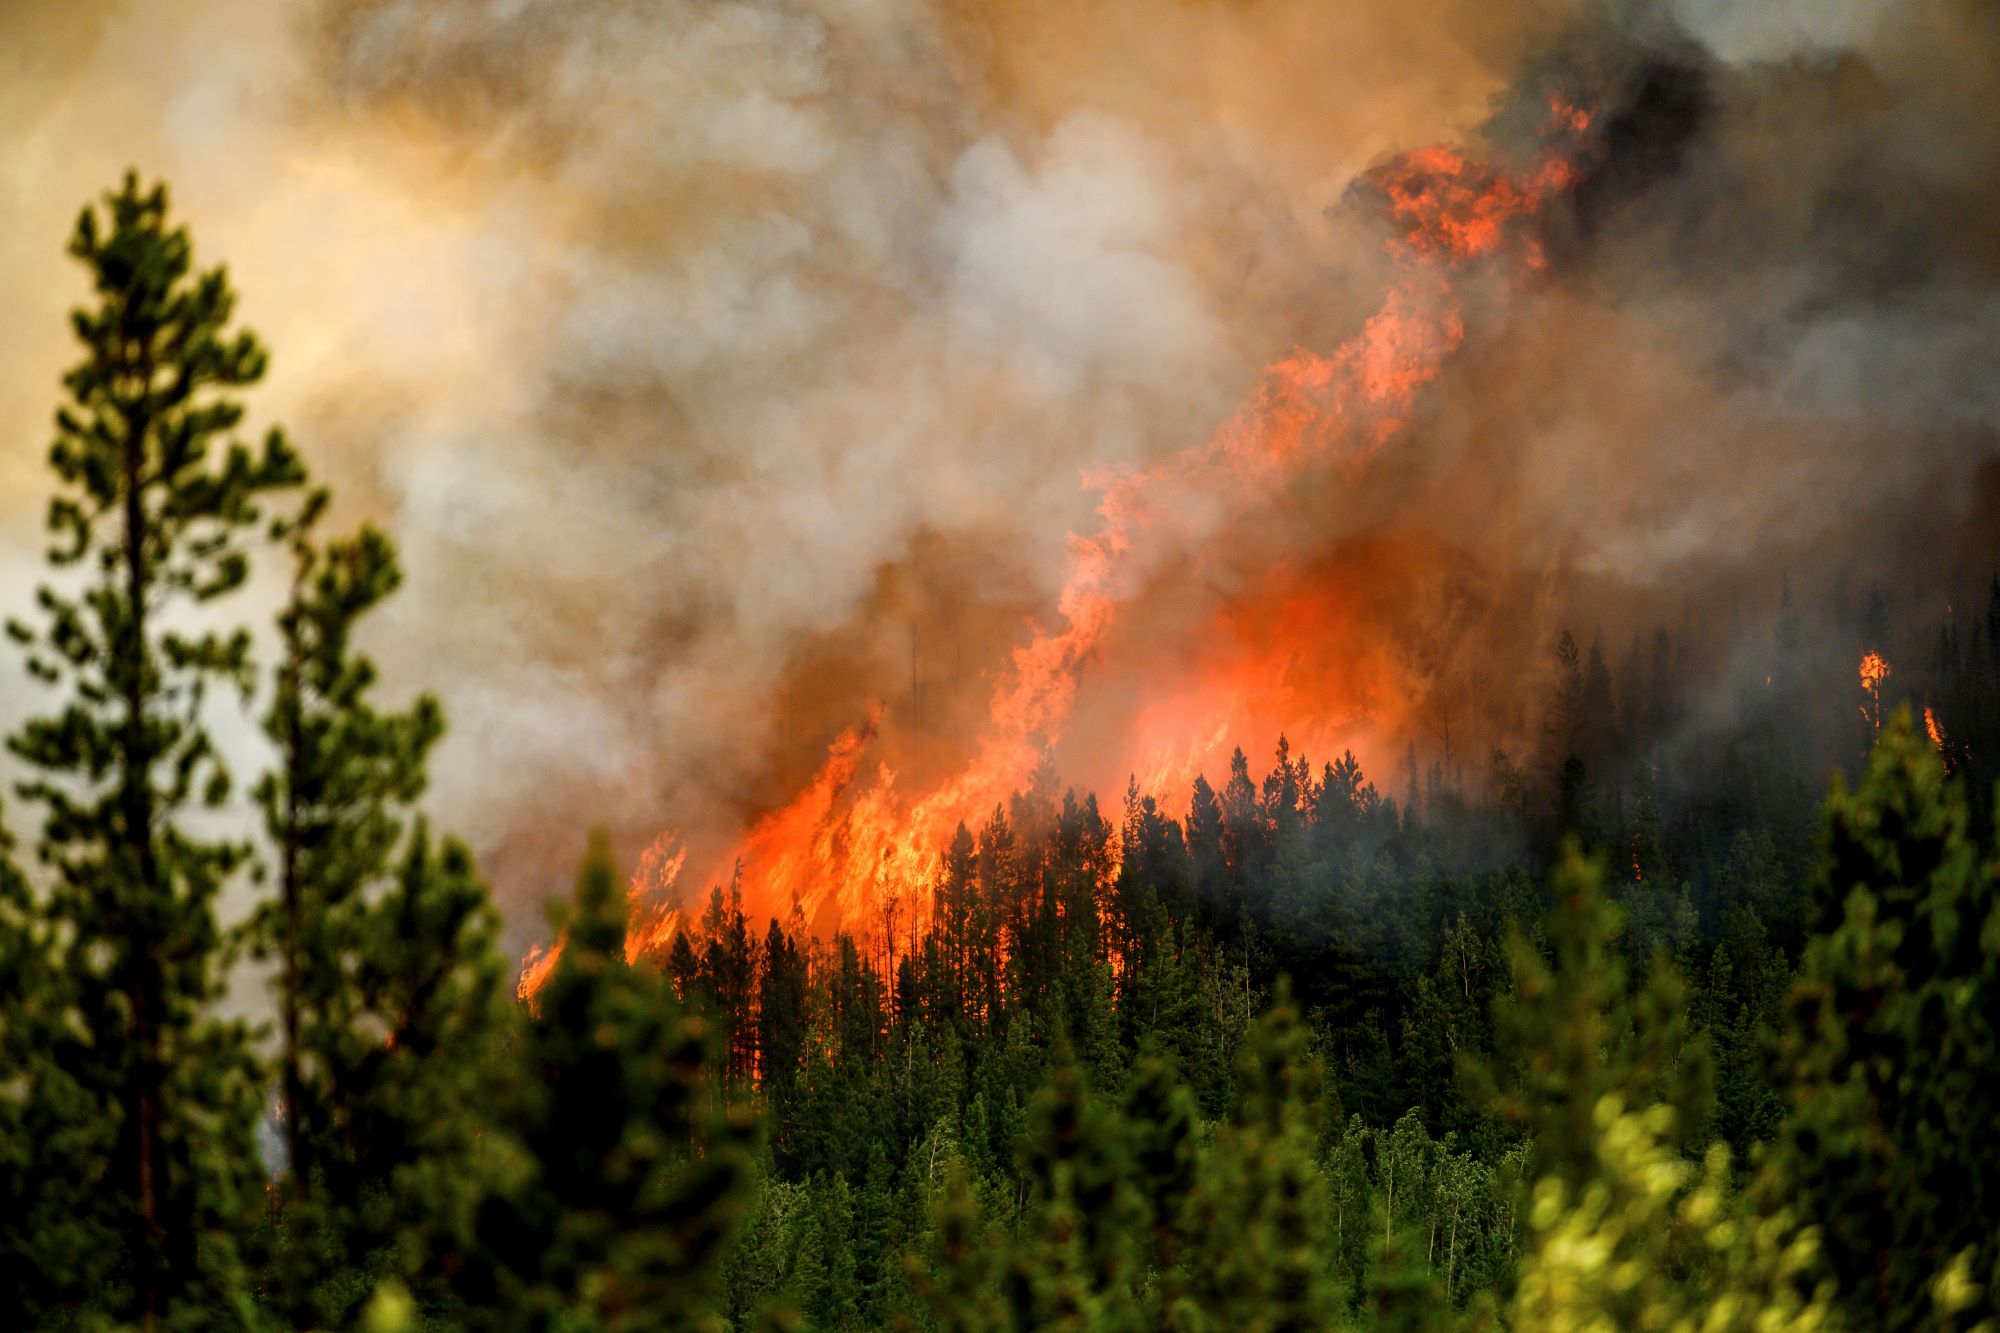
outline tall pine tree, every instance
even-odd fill
[[[539,995],[539,1014],[521,1038],[522,1074],[490,1126],[492,1166],[476,1220],[476,1246],[459,1272],[470,1327],[487,1329],[650,1330],[700,1327],[722,1296],[722,1250],[738,1220],[751,1170],[752,1121],[717,1105],[716,1044],[706,1019],[684,1014],[667,977],[646,963],[628,964],[624,957],[625,903],[605,842],[597,838],[582,868],[562,956]]]
[[[234,393],[262,377],[267,357],[253,335],[229,328],[235,298],[222,269],[194,272],[188,233],[169,224],[167,192],[133,177],[79,219],[69,250],[90,271],[97,303],[72,317],[86,355],[68,374],[50,461],[60,484],[48,512],[51,563],[70,576],[40,590],[41,629],[10,621],[37,678],[67,688],[56,712],[28,722],[9,743],[36,773],[21,789],[45,808],[40,852],[54,879],[50,907],[89,1043],[78,1044],[71,1073],[119,1123],[106,1190],[87,1202],[108,1209],[123,1246],[112,1314],[154,1324],[167,1317],[213,1323],[242,1317],[228,1228],[255,1187],[254,1084],[245,1032],[216,1022],[209,1007],[220,987],[214,896],[247,854],[243,844],[200,836],[188,813],[226,800],[230,781],[204,724],[203,705],[212,686],[251,687],[249,632],[214,628],[212,605],[244,583],[260,497],[301,479],[289,446],[274,431],[256,451],[230,439],[244,412]]]
[[[347,539],[323,541],[316,535],[329,495],[316,489],[295,517],[277,526],[295,559],[290,595],[279,619],[282,652],[265,726],[279,759],[257,792],[277,864],[276,893],[256,920],[258,945],[275,958],[281,1022],[279,1061],[288,1165],[285,1233],[271,1283],[289,1316],[301,1322],[341,1322],[382,1270],[414,1269],[425,1248],[450,1245],[454,1202],[464,1203],[476,1126],[471,1117],[493,1094],[492,1050],[504,1019],[505,969],[494,949],[499,921],[464,849],[450,842],[437,849],[421,826],[406,837],[407,811],[426,785],[425,761],[443,729],[440,708],[427,694],[402,711],[382,711],[372,701],[376,667],[353,647],[356,624],[396,589],[401,577],[392,544],[372,526]]]

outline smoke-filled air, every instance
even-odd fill
[[[11,619],[0,916],[0,1179],[0,1297],[51,1327],[1976,1329],[2000,1292],[2000,1161],[1976,1139],[1999,1053],[2000,917],[1991,850],[2000,729],[2000,9],[1974,0],[10,0],[0,15],[0,602]],[[68,1221],[62,1179],[96,1182],[104,1214]],[[1949,1219],[1939,1193],[1970,1177],[1992,1188]],[[201,1144],[245,1160],[226,1190]],[[1921,1050],[1937,1088],[1889,1073]]]

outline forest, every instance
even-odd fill
[[[1476,775],[1410,763],[1380,783],[1349,755],[1245,757],[1188,793],[1071,791],[1052,768],[940,848],[925,910],[879,931],[816,936],[801,919],[752,919],[733,885],[715,885],[666,946],[628,958],[625,881],[605,840],[578,829],[576,890],[552,915],[565,947],[540,986],[519,997],[495,906],[467,847],[419,813],[444,711],[430,695],[390,708],[356,635],[403,577],[384,531],[328,532],[331,497],[282,431],[243,442],[244,396],[267,365],[222,269],[201,269],[162,189],[132,178],[82,214],[69,250],[92,284],[54,424],[47,583],[7,628],[46,709],[7,738],[18,781],[0,878],[0,1306],[10,1327],[64,1329],[793,1329],[1976,1330],[2000,1317],[2000,887],[1992,805],[2000,743],[2000,579],[1976,591],[1977,619],[1896,626],[1880,593],[1857,599],[1834,706],[1786,601],[1762,674],[1726,732],[1683,746],[1675,634],[1634,643],[1617,671],[1589,626],[1552,643],[1536,752],[1491,754]],[[223,710],[252,709],[270,766],[232,773],[215,728]],[[287,590],[274,624],[250,626],[232,609],[263,569]],[[229,886],[247,885],[255,910],[224,919]]]

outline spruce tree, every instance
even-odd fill
[[[85,1031],[69,1072],[119,1124],[106,1186],[78,1204],[107,1210],[120,1240],[121,1287],[111,1296],[112,1313],[153,1325],[165,1318],[223,1323],[244,1317],[231,1229],[256,1192],[255,1084],[245,1031],[215,1021],[210,1006],[220,990],[215,895],[247,855],[242,843],[201,836],[188,814],[226,801],[231,786],[202,714],[211,687],[251,688],[250,634],[216,627],[212,605],[242,585],[250,567],[243,546],[265,493],[300,480],[289,445],[274,431],[256,451],[231,439],[244,413],[234,393],[262,377],[267,357],[251,333],[230,330],[235,296],[221,268],[195,273],[188,233],[170,224],[165,187],[144,188],[129,174],[121,188],[80,216],[69,250],[90,272],[97,304],[72,316],[86,355],[67,375],[50,460],[60,485],[48,511],[51,562],[67,577],[39,592],[42,628],[9,622],[37,677],[69,691],[56,712],[28,722],[9,743],[36,774],[20,790],[45,808],[40,851],[53,876],[50,910]]]

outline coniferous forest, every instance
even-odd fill
[[[1768,647],[1769,688],[1719,742],[1652,759],[1680,708],[1667,631],[1622,674],[1566,633],[1552,647],[1538,754],[1494,753],[1480,783],[1437,771],[1388,796],[1352,757],[1244,756],[1168,818],[1155,791],[1071,791],[1052,768],[937,851],[929,909],[902,930],[816,935],[801,919],[753,919],[726,884],[662,948],[627,961],[625,881],[605,842],[578,830],[575,893],[554,912],[565,948],[531,1001],[518,1000],[496,910],[467,847],[418,813],[444,712],[430,695],[390,708],[355,635],[403,577],[384,531],[333,531],[308,444],[238,429],[267,360],[222,270],[200,267],[162,189],[132,179],[83,213],[69,251],[89,280],[49,455],[47,584],[7,625],[47,707],[7,739],[20,771],[0,883],[0,1298],[7,1327],[66,1329],[1372,1329],[1975,1330],[2000,1318],[2000,875],[1992,814],[2000,729],[2000,581],[1971,628],[1904,627],[1932,653],[1834,728],[1842,777],[1822,786],[1793,609]],[[234,708],[263,731],[269,767],[231,772],[213,729]],[[237,609],[254,570],[287,590],[273,624],[250,626]],[[255,910],[225,921],[217,901],[228,883],[250,884]],[[1953,722],[1949,740],[1925,731],[1926,702]]]

